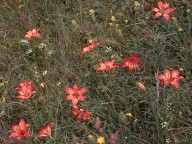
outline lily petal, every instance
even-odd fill
[[[179,71],[177,70],[173,70],[172,74],[172,78],[174,78],[178,77],[179,73]]]
[[[170,19],[169,14],[165,13],[164,15],[163,13],[163,17],[166,18],[164,19],[168,21]]]
[[[171,75],[169,70],[164,70],[165,79],[170,79]]]
[[[178,89],[179,87],[179,83],[176,81],[172,81],[171,84],[172,85],[176,88]]]
[[[72,95],[68,95],[67,97],[66,95],[66,100],[73,100],[74,98],[74,96]]]
[[[163,12],[169,14],[175,11],[177,9],[173,8],[169,8]]]
[[[169,8],[169,3],[167,2],[165,2],[163,6],[164,8],[165,9]]]
[[[163,15],[162,14],[161,12],[157,12],[154,16],[154,18],[157,18]]]
[[[158,12],[161,11],[157,8],[153,8],[152,7],[151,12]]]
[[[163,2],[158,2],[158,6],[161,11],[164,7],[164,6]]]
[[[86,88],[81,88],[78,92],[79,96],[80,95],[84,94],[87,90]]]

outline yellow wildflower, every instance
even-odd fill
[[[43,83],[38,84],[41,86],[39,87],[45,88],[47,86],[45,85],[47,84]]]
[[[92,135],[88,135],[88,139],[91,141],[94,141],[94,136]]]
[[[180,68],[179,71],[183,72],[185,70],[182,68]]]
[[[177,23],[177,18],[176,17],[172,17],[172,20],[174,24]]]
[[[23,8],[25,6],[23,5],[19,5],[19,9]]]
[[[71,20],[72,25],[77,26],[77,22],[75,20]]]
[[[126,19],[125,22],[126,23],[129,21]]]
[[[89,10],[90,15],[94,15],[95,11],[92,9]]]
[[[112,23],[114,21],[116,21],[116,20],[115,16],[112,16],[111,19]]]
[[[0,83],[0,86],[4,86],[9,83],[7,82],[9,81],[2,81],[4,82]]]
[[[180,110],[179,115],[180,116],[184,115],[183,114]]]
[[[187,9],[186,12],[188,13],[192,10],[189,9]]]
[[[100,144],[104,144],[105,142],[105,141],[104,137],[98,137],[97,139],[97,143]]]
[[[132,115],[132,113],[127,113],[126,115],[130,117],[134,117]]]
[[[140,8],[140,3],[137,1],[135,1],[134,4],[134,9],[137,10]]]
[[[183,32],[184,31],[182,27],[179,27],[178,30],[178,32]]]

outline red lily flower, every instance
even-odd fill
[[[154,18],[159,18],[157,17],[163,16],[165,19],[166,20],[168,21],[169,19],[169,14],[175,11],[176,9],[175,8],[171,8],[169,7],[169,3],[168,2],[162,3],[164,2],[158,2],[158,7],[160,8],[152,8],[151,12],[156,12],[156,15],[155,13]]]
[[[83,48],[81,53],[82,55],[86,52],[92,52],[96,47],[100,45],[100,43],[98,42],[90,42],[92,43],[88,44],[89,45]]]
[[[28,31],[25,36],[25,38],[29,39],[29,40],[33,37],[39,38],[40,37],[39,30],[40,29],[33,28],[33,29]]]
[[[142,61],[138,60],[138,54],[134,53],[132,57],[127,57],[126,56],[125,61],[122,65],[122,67],[128,67],[128,71],[130,72],[133,70],[131,69],[136,69],[140,70],[140,66],[141,62]]]
[[[74,108],[73,107],[72,113],[75,117],[76,115],[76,120],[79,121],[83,120],[86,121],[90,120],[90,114],[91,116],[92,112],[87,112],[82,109],[78,109],[78,107]]]
[[[164,86],[165,85],[169,84],[169,83],[176,88],[179,88],[179,85],[178,80],[180,79],[184,79],[184,77],[180,75],[179,76],[179,71],[177,70],[173,70],[173,71],[171,74],[169,70],[164,70],[164,75],[160,75],[156,77],[160,80],[160,85]]]
[[[51,129],[53,125],[53,123],[49,123],[49,124],[40,130],[38,134],[35,138],[35,140],[40,137],[51,137]]]
[[[25,119],[21,119],[19,123],[19,125],[13,125],[12,128],[14,130],[9,137],[9,139],[14,138],[20,141],[22,141],[20,140],[24,137],[30,137],[31,135],[31,134],[28,130],[28,126],[29,128],[30,124],[26,124],[24,120]]]
[[[74,85],[73,88],[66,88],[66,93],[69,95],[66,96],[66,100],[72,100],[72,106],[75,107],[79,101],[85,101],[85,97],[82,95],[86,92],[86,88],[82,88],[79,90],[77,85]]]
[[[112,69],[119,68],[119,66],[114,64],[116,61],[114,58],[113,60],[109,61],[111,60],[108,60],[104,62],[99,62],[98,66],[99,64],[99,66],[96,70],[96,72],[103,70],[107,72]]]
[[[19,87],[15,88],[15,90],[17,90],[19,94],[17,97],[19,99],[23,99],[28,100],[32,95],[36,93],[37,92],[33,90],[34,84],[32,82],[28,82],[24,80],[24,81],[19,83]]]

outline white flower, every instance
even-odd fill
[[[162,122],[164,123],[161,123],[162,128],[164,128],[168,126],[168,123],[166,122]]]

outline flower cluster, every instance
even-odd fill
[[[125,61],[122,65],[122,67],[127,67],[129,72],[130,72],[134,69],[136,69],[140,70],[140,66],[141,62],[142,61],[138,60],[138,54],[136,53],[134,53],[132,57],[127,57],[126,56]],[[107,60],[103,62],[99,62],[98,65],[97,70],[96,68],[96,72],[102,71],[106,71],[107,72],[113,69],[119,68],[120,67],[116,64],[114,63],[118,60],[115,59],[111,59],[113,60]],[[81,54],[84,54],[86,52],[92,52],[95,48],[97,46],[101,44],[98,42],[92,42],[92,43],[87,46],[88,47],[83,48]]]
[[[122,67],[127,67],[129,72],[130,72],[134,69],[136,69],[140,70],[140,66],[141,62],[142,61],[138,60],[138,54],[134,53],[132,57],[127,57],[126,56],[125,61],[122,65]],[[119,66],[115,64],[116,60],[114,59],[110,61],[111,60],[108,60],[103,62],[99,62],[98,66],[99,64],[99,66],[96,70],[96,72],[101,71],[103,70],[107,72],[111,70],[112,69],[119,68]]]
[[[78,102],[81,101],[85,101],[84,93],[85,93],[87,89],[85,88],[81,88],[80,91],[77,85],[74,85],[73,88],[66,88],[66,92],[68,95],[66,96],[66,100],[70,100],[72,101],[72,105],[73,111],[72,109],[72,114],[76,117],[77,121],[82,121],[80,120],[88,121],[90,118],[90,116],[92,112],[87,112],[82,109],[79,109],[77,106]]]
[[[30,124],[25,123],[24,119],[20,119],[19,125],[14,125],[12,126],[13,132],[9,135],[9,139],[18,139],[16,140],[21,141],[23,137],[30,137],[32,135],[28,129],[29,126],[30,128]],[[51,130],[53,123],[48,124],[46,127],[45,127],[41,129],[35,138],[35,140],[40,137],[51,137]]]
[[[16,140],[21,141],[23,137],[30,137],[32,135],[28,129],[31,125],[24,122],[26,121],[22,118],[19,123],[18,125],[12,125],[13,132],[10,134],[9,139],[18,139]],[[25,100],[29,100],[33,94],[37,93],[36,92],[33,88],[34,88],[34,84],[31,82],[29,82],[25,80],[24,81],[19,83],[19,87],[15,88],[15,90],[17,90],[19,94],[17,97],[19,99]],[[52,122],[45,127],[41,129],[35,138],[35,141],[37,138],[44,137],[51,137],[51,128],[53,124]]]

